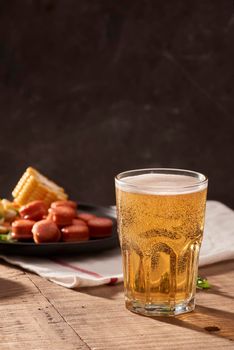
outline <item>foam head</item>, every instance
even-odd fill
[[[194,176],[178,174],[149,173],[132,176],[128,176],[116,181],[117,187],[127,192],[143,193],[158,194],[178,194],[195,192],[200,191],[206,188],[207,184],[205,176],[203,178],[199,178]]]

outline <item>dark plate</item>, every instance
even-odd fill
[[[61,254],[60,255],[80,254],[99,251],[109,249],[114,247],[118,245],[118,239],[116,225],[115,213],[113,209],[109,207],[96,206],[85,204],[79,204],[79,212],[86,212],[94,214],[98,216],[111,218],[113,222],[113,229],[112,236],[107,238],[90,240],[88,241],[73,243],[57,242],[59,243],[50,243],[36,244],[32,242],[17,242],[13,243],[5,242],[0,242],[0,254],[6,255],[11,254],[24,256],[28,255],[49,257],[48,256]]]

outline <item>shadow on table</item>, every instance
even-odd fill
[[[16,297],[21,295],[24,293],[25,293],[26,288],[24,287],[22,283],[11,280],[10,279],[0,278],[0,297],[1,301],[5,299],[8,299]]]
[[[204,277],[208,277],[214,275],[218,275],[230,272],[234,270],[234,260],[229,260],[221,262],[205,266],[203,266],[199,268],[199,274]]]
[[[207,277],[208,279],[214,275],[216,276],[218,275],[222,275],[227,274],[233,271],[234,271],[234,260],[229,260],[221,263],[220,262],[215,264],[210,265],[199,268],[199,274],[203,277]],[[234,300],[234,296],[229,294],[228,293],[228,287],[223,288],[222,284],[219,286],[212,283],[211,284],[211,288],[206,291],[207,294],[213,294],[221,296],[230,299]],[[225,289],[226,288],[226,292]]]
[[[213,284],[212,285],[211,289],[207,290],[206,293],[209,294],[219,295],[219,296],[229,299],[234,300],[234,295],[231,295],[227,293],[229,292],[225,292],[221,290],[223,289],[218,286]],[[196,292],[199,293],[199,292],[200,291]]]
[[[81,288],[79,289],[79,293],[89,294],[89,295],[106,299],[116,299],[116,296],[120,293],[124,303],[123,290],[123,283],[117,283],[119,284],[111,285],[103,285],[95,287],[89,287]]]
[[[196,305],[196,311],[173,318],[167,317],[153,317],[155,320],[169,324],[200,332],[206,333],[216,337],[225,338],[229,340],[234,341],[234,313],[230,312],[199,305]]]

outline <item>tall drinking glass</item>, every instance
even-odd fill
[[[157,168],[128,171],[117,175],[115,179],[117,208],[118,228],[123,260],[124,283],[126,307],[133,312],[150,316],[161,315],[176,315],[194,310],[195,304],[195,296],[199,254],[203,233],[207,188],[208,181],[206,176],[193,171],[176,169]]]

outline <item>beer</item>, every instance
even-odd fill
[[[149,173],[133,176],[127,176],[121,181],[116,180],[116,190],[118,221],[118,228],[123,259],[125,298],[126,296],[126,306],[133,311],[146,314],[173,314],[190,311],[194,308],[194,303],[199,253],[203,232],[207,185],[207,181],[201,181],[190,175]]]

